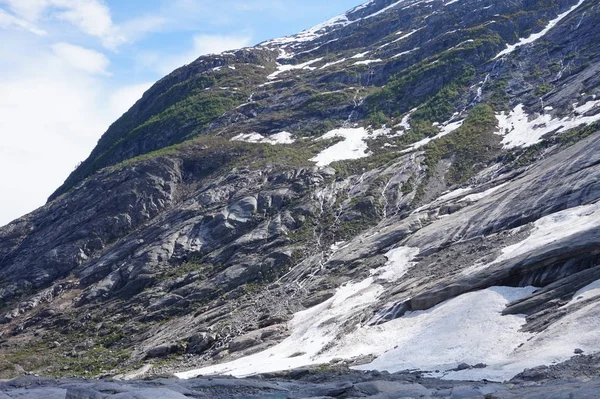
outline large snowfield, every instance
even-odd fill
[[[412,259],[419,253],[417,248],[398,247],[387,253],[388,262],[381,268],[372,270],[370,277],[358,282],[349,283],[339,288],[334,297],[309,309],[297,313],[288,325],[291,335],[281,343],[267,350],[229,362],[177,374],[181,378],[191,378],[198,375],[226,374],[240,377],[326,363],[336,359],[354,359],[368,354],[377,357],[371,362],[354,368],[362,370],[377,370],[394,372],[412,369],[427,371],[430,375],[446,379],[506,381],[527,368],[563,361],[573,356],[574,350],[594,351],[600,347],[600,304],[590,304],[572,313],[539,334],[522,332],[521,328],[526,322],[524,315],[502,315],[502,311],[510,303],[535,293],[536,287],[494,287],[461,295],[424,311],[407,312],[404,316],[380,325],[368,326],[360,322],[385,290],[384,284],[400,280],[413,264]],[[595,215],[596,206],[569,210],[541,220],[537,223],[532,236],[517,247],[507,247],[501,257],[516,256],[526,247],[530,249],[550,240],[573,233],[573,229],[555,230],[570,222],[590,227],[589,217]],[[596,282],[578,292],[567,306],[571,306],[591,297],[600,295],[600,282]],[[483,363],[487,367],[453,371],[461,362],[473,365]]]

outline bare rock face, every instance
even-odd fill
[[[307,370],[295,379],[292,375],[265,376],[260,379],[238,379],[217,377],[182,380],[164,378],[160,379],[139,381],[105,380],[81,380],[73,379],[57,380],[28,376],[0,383],[0,397],[55,398],[80,398],[89,399],[104,398],[165,399],[214,397],[238,399],[247,398],[255,399],[273,397],[290,399],[311,398],[363,397],[376,399],[387,398],[478,398],[489,397],[506,399],[513,398],[592,398],[600,386],[597,378],[577,381],[572,379],[563,381],[556,374],[552,377],[529,379],[524,375],[508,384],[484,382],[475,383],[437,380],[410,373],[392,374],[360,373],[339,369],[315,374]]]
[[[117,239],[126,235],[169,208],[175,200],[177,187],[181,179],[180,165],[175,161],[155,162],[148,165],[126,169],[116,174],[106,171],[98,176],[98,180],[85,182],[70,196],[49,205],[7,226],[2,232],[3,248],[12,248],[3,258],[2,267],[3,284],[0,290],[0,298],[5,301],[27,291],[41,288],[69,275],[73,270],[103,251]],[[24,247],[25,242],[31,243],[31,247]]]
[[[256,346],[281,335],[285,331],[285,327],[275,325],[272,326],[253,331],[249,333],[236,338],[230,342],[228,348],[230,353],[241,351]]]
[[[600,125],[600,13],[594,0],[528,1],[463,0],[459,1],[374,0],[312,30],[245,49],[203,57],[163,78],[108,130],[90,156],[40,209],[0,228],[0,379],[28,373],[66,377],[115,376],[145,366],[156,376],[239,359],[270,348],[301,330],[327,332],[315,354],[298,351],[287,358],[325,355],[351,334],[435,309],[465,295],[499,287],[531,288],[527,295],[504,305],[497,315],[523,318],[518,333],[529,334],[527,342],[544,342],[545,334],[557,337],[574,321],[590,320],[594,327],[600,313],[596,284],[600,279]],[[76,397],[201,397],[217,386],[220,394],[241,396],[322,397],[541,397],[551,391],[542,386],[485,391],[474,385],[421,385],[420,380],[377,380],[370,374],[369,380],[334,378],[310,383],[232,380],[126,384],[108,385],[27,378],[0,386],[0,398],[26,388],[30,394]],[[445,362],[440,373],[495,369],[488,359]],[[378,349],[336,360],[358,366],[381,355]],[[567,342],[567,355],[592,356],[600,347]],[[338,314],[330,311],[357,297],[371,298]],[[340,299],[339,293],[359,283],[371,287]],[[571,382],[556,382],[556,392],[574,392]],[[533,379],[547,374],[535,369],[520,377]],[[297,322],[307,309],[315,314],[314,320]],[[585,389],[592,390],[598,384],[590,377]]]

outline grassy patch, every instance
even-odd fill
[[[493,110],[489,105],[481,104],[473,109],[461,127],[449,135],[429,143],[426,147],[425,163],[432,175],[439,160],[443,158],[452,158],[452,165],[446,177],[450,183],[461,183],[467,180],[480,170],[482,165],[497,155],[500,150],[500,137],[494,134],[497,123]]]
[[[4,378],[12,378],[18,375],[14,370],[14,365],[19,365],[28,371],[32,371],[52,377],[91,377],[114,369],[122,365],[130,359],[131,353],[129,349],[110,349],[100,345],[81,351],[70,350],[69,345],[54,347],[47,342],[38,341],[29,343],[25,346],[3,353],[0,362],[0,375]]]
[[[206,277],[212,273],[214,269],[213,265],[207,263],[203,263],[194,261],[189,261],[180,265],[176,265],[170,268],[166,271],[159,275],[157,279],[160,281],[175,279],[186,276],[194,272],[199,272]]]

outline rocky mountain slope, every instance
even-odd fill
[[[181,378],[214,373],[245,375],[340,362],[364,370],[397,371],[417,369],[443,379],[505,381],[527,368],[569,360],[574,355],[600,351],[600,154],[600,4],[595,0],[374,0],[295,36],[268,41],[253,47],[200,58],[159,81],[104,134],[94,151],[41,208],[0,229],[0,377],[7,377],[27,371],[56,376],[140,375],[178,371]]]

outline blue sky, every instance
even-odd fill
[[[133,104],[152,83],[176,68],[203,55],[256,44],[262,41],[295,33],[339,14],[363,2],[359,0],[0,0],[0,175],[3,187],[0,193],[0,226],[44,204],[47,197],[88,154],[107,127]]]

